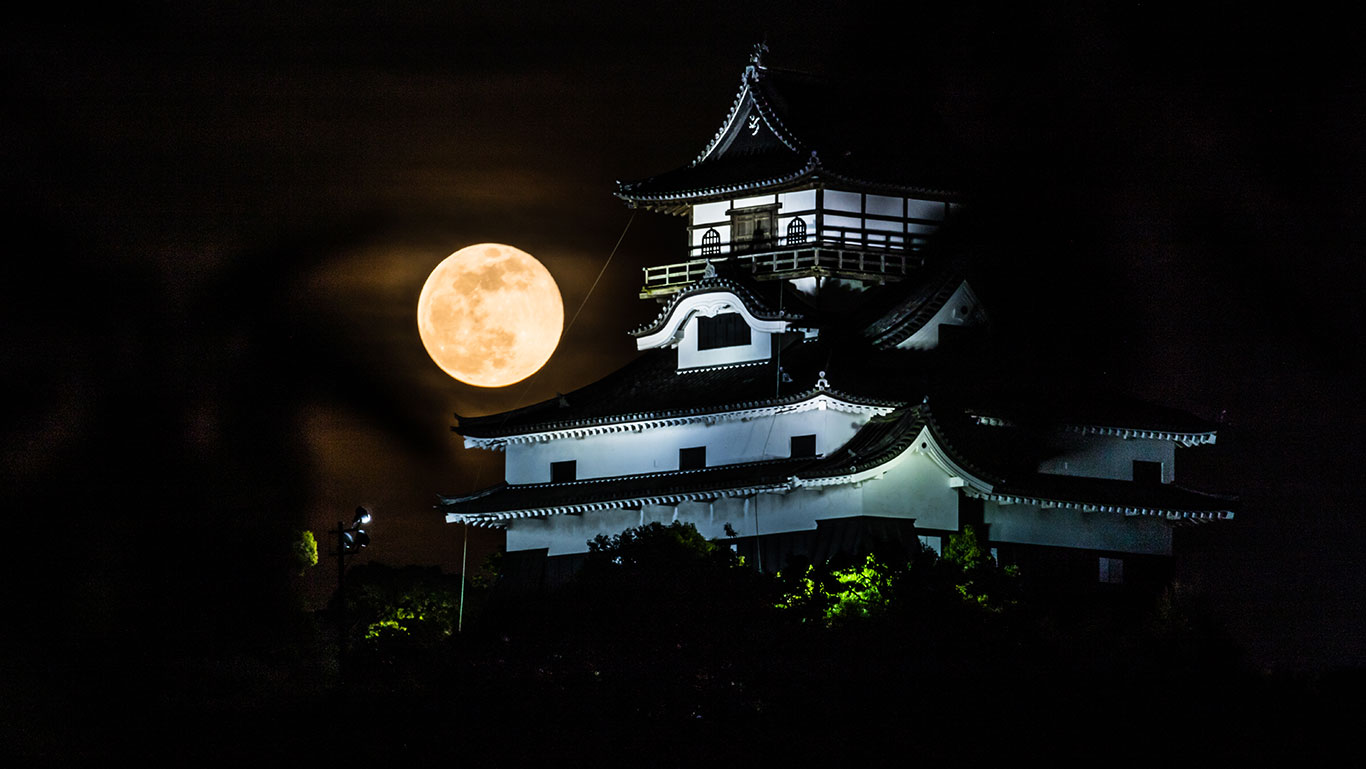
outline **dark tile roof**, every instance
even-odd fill
[[[809,74],[765,66],[756,60],[744,70],[739,91],[719,131],[690,165],[639,181],[618,183],[617,195],[628,202],[677,211],[688,202],[759,190],[775,190],[820,179],[864,189],[936,199],[955,199],[945,182],[944,165],[925,109],[890,120],[885,112],[905,106],[906,98],[887,99],[885,93],[877,94],[871,83],[834,83]],[[870,121],[866,110],[837,107],[855,102],[876,104],[880,119]],[[754,131],[747,128],[750,118],[758,118],[767,130]],[[877,134],[895,125],[896,134]]]
[[[998,498],[1018,497],[1023,502],[1040,501],[1064,503],[1068,507],[1147,514],[1209,513],[1216,517],[1230,517],[1239,505],[1235,497],[1211,494],[1164,483],[1142,483],[1133,481],[1035,473],[995,487],[991,496]]]
[[[780,486],[798,470],[815,462],[809,458],[771,460],[684,471],[672,471],[557,483],[509,485],[501,484],[465,497],[442,498],[438,508],[448,514],[483,514],[509,511],[587,508],[616,502],[655,499],[665,504],[678,497],[743,488]]]
[[[649,350],[623,368],[594,383],[560,397],[504,413],[478,417],[459,417],[457,432],[469,437],[498,437],[583,426],[689,415],[700,415],[799,402],[820,393],[816,386],[822,370],[828,373],[828,394],[861,404],[896,405],[922,398],[921,380],[900,361],[868,361],[836,344],[835,340],[791,344],[782,351],[779,373],[771,361],[677,372],[677,350],[666,348]]]
[[[933,273],[902,294],[902,298],[864,328],[863,333],[878,349],[890,349],[909,338],[922,328],[938,313],[965,279],[965,270],[960,259],[945,259],[940,261]]]
[[[1217,425],[1180,410],[1143,401],[1125,396],[1094,391],[1054,390],[1049,392],[1009,391],[982,392],[968,397],[965,402],[965,411],[975,417],[988,418],[1019,426],[1069,425],[1197,435],[1212,434],[1218,430]]]

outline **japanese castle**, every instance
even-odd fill
[[[889,539],[941,549],[947,537],[971,524],[1003,562],[1075,584],[1148,583],[1167,579],[1177,528],[1233,518],[1231,499],[1183,488],[1175,482],[1178,450],[1216,443],[1215,426],[1181,412],[1117,397],[998,385],[978,363],[992,320],[970,282],[972,255],[949,245],[960,202],[922,158],[884,145],[872,152],[832,122],[828,90],[816,77],[768,66],[760,45],[743,72],[738,92],[718,131],[689,165],[644,180],[619,184],[616,194],[631,208],[687,217],[686,258],[645,269],[640,298],[660,303],[656,318],[631,332],[640,354],[631,364],[575,392],[505,413],[457,419],[466,447],[506,452],[505,482],[439,504],[448,522],[506,530],[507,567],[525,581],[553,584],[574,571],[593,538],[653,522],[691,523],[706,537],[730,544],[761,570],[778,570],[797,554],[815,561]]]

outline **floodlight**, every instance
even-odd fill
[[[371,522],[372,518],[370,511],[364,506],[357,506],[355,513],[355,517],[352,526],[368,524]]]

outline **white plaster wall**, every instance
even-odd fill
[[[841,228],[860,229],[862,226],[862,219],[858,217],[853,217],[840,215],[826,214],[823,221],[823,227],[828,228]]]
[[[1133,461],[1162,462],[1162,483],[1174,482],[1175,442],[1147,439],[1126,439],[1112,436],[1060,433],[1049,439],[1057,454],[1039,465],[1039,472],[1053,474],[1125,480],[1133,480]]]
[[[706,225],[716,225],[722,223],[729,223],[729,218],[725,213],[731,207],[730,200],[700,204],[692,207],[692,223],[697,226]]]
[[[638,432],[609,433],[578,438],[564,438],[545,442],[512,444],[507,447],[506,482],[517,484],[550,482],[550,462],[575,460],[578,479],[584,479],[678,470],[679,448],[706,446],[708,466],[789,457],[791,436],[815,434],[817,454],[828,454],[846,443],[868,420],[870,416],[829,410],[812,410],[737,420],[667,426]]]
[[[847,192],[834,190],[826,190],[824,194],[824,208],[828,211],[840,211],[858,213],[862,211],[862,196],[858,193]]]
[[[638,509],[602,511],[577,515],[559,515],[541,519],[519,519],[507,529],[507,548],[511,551],[548,547],[551,556],[587,552],[587,543],[599,534],[616,535],[629,528],[656,522],[667,524],[676,521],[693,524],[703,536],[709,539],[726,538],[726,523],[740,536],[764,535],[815,529],[817,520],[858,515],[859,501],[854,489],[847,487],[818,490],[803,489],[784,494],[761,494],[748,498],[735,497],[718,499],[714,502],[684,502],[677,505],[648,505]]]
[[[908,451],[883,476],[872,478],[860,485],[851,484],[720,499],[713,502],[686,502],[675,505],[651,505],[632,510],[615,510],[514,521],[507,531],[508,550],[548,547],[551,555],[587,552],[587,542],[598,534],[616,535],[625,529],[657,521],[666,524],[676,520],[693,524],[708,539],[724,538],[727,523],[741,537],[816,529],[818,520],[866,515],[914,519],[919,529],[952,531],[958,528],[958,491],[949,486],[949,478],[928,456]],[[993,542],[1069,547],[1138,554],[1171,555],[1171,530],[1159,518],[1004,504],[984,502],[984,519]]]
[[[771,205],[775,205],[779,202],[777,194],[767,194],[736,199],[732,201],[732,208],[747,208],[756,206]]]
[[[758,330],[751,327],[751,340],[749,345],[702,350],[698,349],[697,314],[686,320],[683,337],[678,345],[678,370],[766,360],[772,355],[772,335]]]
[[[1127,516],[1117,513],[1084,512],[1059,508],[1041,508],[1031,505],[1006,505],[986,501],[984,508],[984,522],[990,525],[989,534],[991,541],[1115,551],[1138,554],[1171,555],[1171,528],[1154,516]]]
[[[954,530],[958,529],[958,491],[949,486],[949,476],[927,456],[921,453],[907,452],[901,456],[882,478],[865,482],[861,490],[865,514],[892,517],[914,518],[919,528]]]
[[[907,206],[908,215],[912,218],[935,220],[943,220],[945,216],[945,206],[944,202],[913,199],[908,199]]]
[[[866,196],[866,212],[870,214],[900,217],[903,215],[904,198],[870,194]]]
[[[812,210],[816,208],[816,194],[814,189],[808,189],[782,193],[778,195],[780,210],[797,211]]]

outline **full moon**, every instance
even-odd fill
[[[531,255],[507,244],[483,243],[462,248],[442,261],[429,276],[418,299],[417,318],[420,337],[430,357],[444,371],[461,382],[482,387],[502,387],[523,380],[541,368],[554,352],[563,328],[564,317],[562,300],[557,285],[547,269]]]

